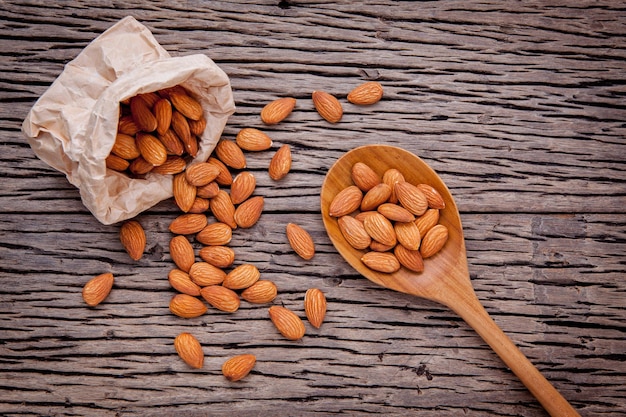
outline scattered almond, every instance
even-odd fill
[[[247,288],[241,293],[241,297],[248,302],[257,304],[261,304],[268,303],[274,300],[277,294],[277,288],[275,284],[271,281],[267,280],[259,280]]]
[[[260,273],[256,266],[249,264],[241,264],[227,274],[222,284],[225,287],[234,290],[246,289],[258,281],[260,277]]]
[[[188,239],[185,236],[179,235],[171,239],[169,244],[170,252],[170,256],[172,260],[177,266],[177,267],[185,272],[189,272],[189,270],[195,261],[195,256],[193,248]]]
[[[318,113],[326,120],[331,123],[336,123],[340,121],[343,114],[343,109],[340,102],[332,95],[323,91],[313,91],[312,96],[313,103]]]
[[[221,139],[218,143],[214,150],[215,153],[219,159],[226,165],[232,168],[237,169],[242,169],[246,167],[246,159],[244,154],[242,150],[236,142],[229,140]]]
[[[242,203],[235,209],[234,220],[237,225],[242,228],[249,228],[255,225],[261,216],[264,206],[264,198],[260,196],[256,196],[248,199]]]
[[[370,105],[375,103],[379,101],[382,97],[383,93],[383,89],[380,83],[371,81],[362,84],[354,88],[347,96],[348,101],[354,104],[361,105]]]
[[[222,269],[206,262],[194,262],[189,269],[189,276],[192,281],[199,286],[202,287],[221,284],[225,279],[227,275]]]
[[[193,318],[198,317],[206,313],[207,307],[202,301],[195,297],[181,293],[173,296],[170,301],[169,308],[172,313],[183,318]]]
[[[175,234],[186,235],[198,233],[201,230],[207,225],[207,217],[202,214],[196,214],[190,213],[181,215],[174,219],[170,224],[169,228],[170,232]]]
[[[316,288],[311,288],[306,291],[304,301],[305,313],[309,322],[316,328],[319,328],[323,322],[326,314],[327,302],[325,297],[322,291]]]
[[[204,186],[210,183],[216,179],[220,172],[219,168],[215,165],[205,162],[201,162],[199,163],[194,163],[188,166],[186,170],[185,175],[187,182],[192,185],[198,187]]]
[[[201,243],[205,245],[214,246],[226,245],[231,241],[232,237],[232,230],[227,224],[219,222],[209,224],[201,231],[196,235],[196,240]]]
[[[229,381],[233,382],[238,381],[246,377],[254,367],[256,362],[256,357],[251,354],[242,354],[231,358],[226,361],[222,366],[222,373]]]
[[[292,159],[291,158],[291,150],[289,144],[284,144],[278,149],[272,158],[269,165],[269,175],[273,180],[277,181],[285,177],[289,172],[291,168]]]
[[[105,273],[94,277],[85,284],[82,291],[82,296],[85,303],[92,307],[96,306],[106,299],[112,288],[114,281],[113,273]]]
[[[265,124],[270,125],[276,124],[280,122],[286,118],[293,110],[296,104],[296,99],[291,97],[285,97],[273,101],[267,104],[261,111],[261,119]]]
[[[191,296],[200,296],[200,287],[196,283],[192,282],[190,276],[185,272],[179,269],[172,269],[168,275],[168,280],[171,286],[178,291],[182,293],[187,294]]]
[[[226,224],[232,229],[237,229],[237,223],[234,218],[235,212],[235,207],[228,193],[223,190],[219,190],[216,196],[210,199],[210,207],[211,211],[215,217],[218,221]]]
[[[235,255],[234,250],[226,246],[221,245],[217,246],[207,246],[202,248],[199,252],[199,256],[206,262],[215,266],[219,268],[226,268],[232,265],[235,259]]]
[[[235,141],[240,148],[247,151],[261,151],[269,149],[272,145],[272,141],[270,137],[265,133],[258,129],[254,128],[244,128],[239,131],[236,137]]]
[[[292,311],[284,307],[275,305],[269,308],[269,315],[271,320],[280,333],[289,340],[299,340],[304,336],[306,329],[302,320]]]
[[[199,341],[191,334],[186,332],[178,335],[174,341],[174,347],[181,359],[190,366],[197,369],[202,368],[204,361],[204,355]]]
[[[309,260],[313,258],[315,254],[315,246],[313,240],[308,232],[300,226],[294,223],[288,223],[286,229],[286,234],[290,245],[295,252],[302,258],[306,260]]]
[[[142,257],[146,244],[146,237],[144,229],[138,221],[134,220],[128,220],[122,224],[119,235],[121,243],[132,260],[138,260]]]
[[[196,196],[196,187],[189,183],[186,178],[186,174],[182,172],[173,177],[173,194],[175,202],[180,209],[184,212],[188,212],[192,206],[195,200]]]
[[[213,307],[221,311],[232,313],[238,310],[240,303],[240,299],[237,293],[230,289],[220,285],[211,285],[201,289],[201,296]]]
[[[247,171],[243,171],[238,174],[234,179],[231,185],[230,192],[230,197],[233,204],[237,205],[241,203],[247,199],[254,192],[256,185],[256,178],[251,172]]]

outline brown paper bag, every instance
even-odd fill
[[[69,182],[79,188],[82,202],[102,224],[111,224],[130,218],[172,196],[172,177],[168,175],[149,174],[143,179],[132,179],[123,174],[107,169],[105,161],[115,141],[119,114],[119,102],[135,95],[183,84],[204,107],[207,128],[199,141],[199,151],[194,161],[206,161],[220,138],[228,118],[236,110],[228,77],[213,61],[204,55],[172,57],[157,42],[148,29],[131,17],[126,17],[95,39],[72,61],[66,65],[63,72],[35,104],[22,124],[22,129],[36,155],[52,167],[66,174]]]

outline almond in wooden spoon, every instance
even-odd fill
[[[580,416],[577,412],[531,363],[490,317],[475,294],[470,280],[461,220],[453,198],[443,181],[423,160],[411,153],[400,148],[384,145],[369,145],[354,149],[343,156],[329,169],[321,190],[321,209],[323,221],[328,234],[336,249],[349,264],[368,279],[386,288],[422,297],[445,305],[462,317],[491,347],[552,416]],[[439,210],[439,223],[448,230],[447,242],[435,256],[424,260],[424,271],[419,273],[403,267],[392,273],[384,273],[371,270],[361,261],[364,251],[356,249],[345,239],[338,224],[338,219],[330,214],[333,198],[348,187],[353,186],[351,175],[352,167],[359,162],[367,164],[382,178],[389,169],[397,169],[409,184],[429,184],[440,192],[444,208]]]

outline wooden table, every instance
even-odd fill
[[[622,416],[626,406],[626,247],[626,104],[626,4],[622,1],[564,1],[328,2],[276,1],[246,2],[92,1],[53,2],[2,1],[0,119],[2,184],[0,234],[0,415],[141,415],[228,415],[305,416],[309,415],[546,416],[545,411],[470,327],[444,307],[377,287],[360,276],[339,257],[324,230],[319,209],[319,191],[327,169],[346,151],[367,143],[395,144],[419,155],[439,173],[455,196],[464,225],[470,271],[477,294],[497,323],[583,416]],[[274,139],[273,151],[247,154],[248,168],[257,177],[257,194],[266,197],[264,213],[255,228],[235,231],[231,245],[239,263],[252,263],[280,289],[274,304],[289,306],[303,317],[302,299],[307,288],[319,287],[329,300],[326,321],[318,331],[307,324],[305,338],[293,343],[281,337],[268,318],[267,307],[244,303],[234,315],[211,310],[200,318],[184,320],[168,312],[168,301],[176,292],[168,285],[170,223],[180,212],[170,198],[138,216],[147,233],[148,247],[141,261],[131,261],[118,240],[119,224],[103,226],[82,205],[77,188],[35,156],[19,129],[29,110],[71,60],[98,35],[128,14],[138,19],[174,57],[202,52],[214,60],[230,77],[237,107],[222,136],[231,139],[244,127],[260,127]],[[173,338],[185,330],[198,336],[206,355],[204,368],[195,371],[176,357]],[[113,271],[117,281],[107,301],[90,309],[81,300],[81,288],[93,275]],[[292,252],[284,235],[287,222],[297,222],[311,233],[318,253],[306,262]],[[316,88],[340,97],[346,113],[339,124],[326,123],[314,110],[310,96]],[[258,115],[265,103],[284,95],[298,98],[297,110],[283,123],[267,128]],[[226,357],[253,352],[259,361],[247,379],[231,384],[219,372]],[[384,100],[370,107],[350,105],[344,97],[356,84],[375,79],[384,86]],[[293,169],[280,183],[270,180],[266,170],[274,149],[285,143],[292,147]]]

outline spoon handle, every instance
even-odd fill
[[[467,322],[482,338],[486,342],[521,381],[552,417],[579,417],[581,416],[529,360],[500,328],[489,315],[473,292],[470,296],[466,293],[460,295],[460,299],[455,303],[445,303]]]

